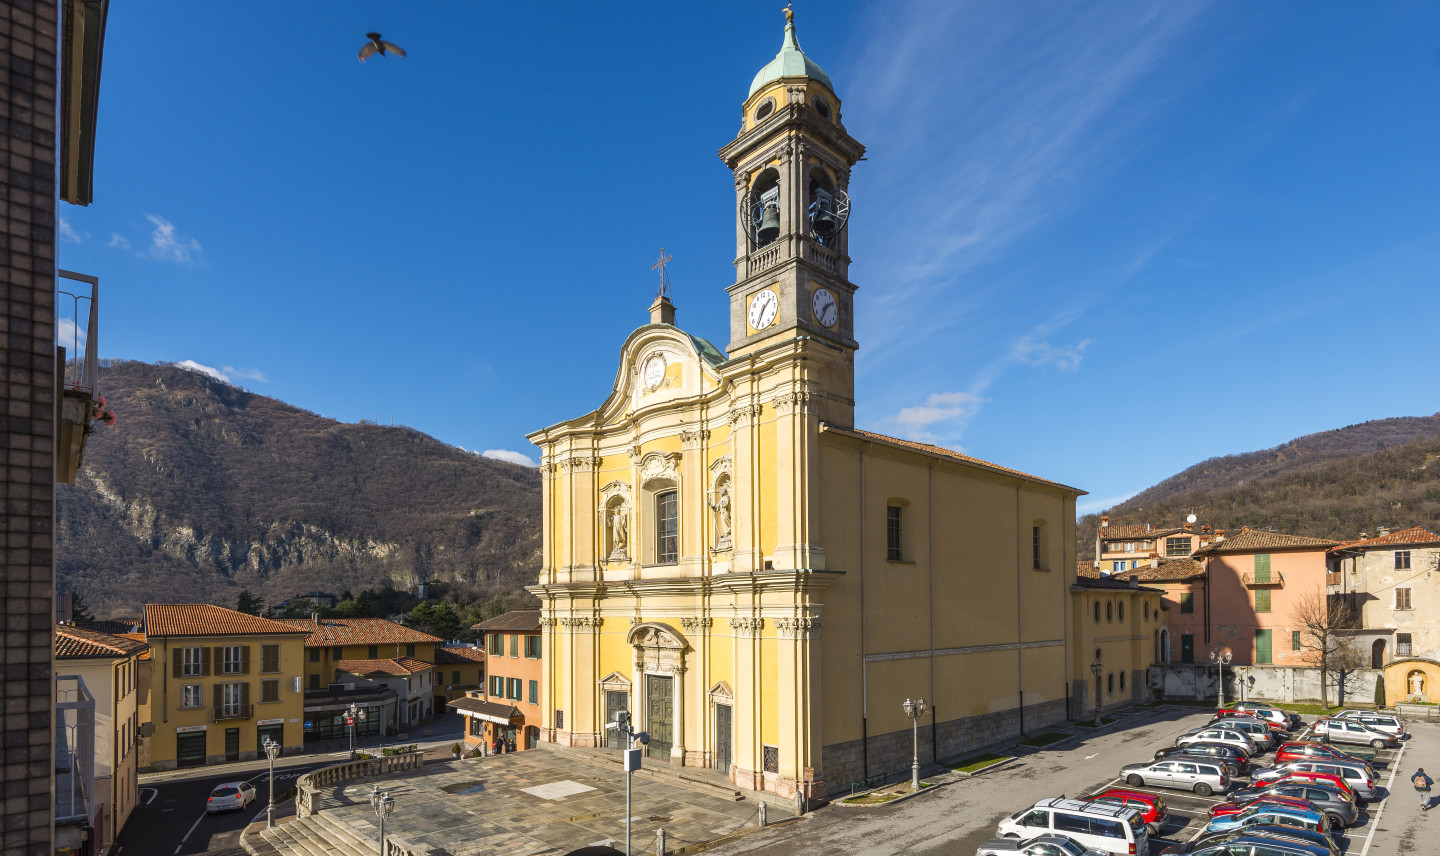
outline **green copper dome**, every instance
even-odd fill
[[[822,83],[833,92],[834,88],[828,76],[820,66],[803,53],[798,44],[792,17],[787,8],[787,20],[782,47],[776,57],[759,71],[753,80],[747,99],[768,84],[783,78],[807,77]]]

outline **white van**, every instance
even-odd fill
[[[1120,806],[1110,806],[1061,797],[1044,800],[1001,821],[997,828],[997,837],[1028,839],[1044,833],[1055,833],[1072,839],[1083,846],[1119,856],[1145,856],[1148,852],[1148,829],[1139,809]]]

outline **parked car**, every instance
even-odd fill
[[[1315,759],[1327,758],[1343,761],[1352,761],[1359,760],[1332,746],[1316,741],[1296,741],[1286,743],[1277,749],[1275,757],[1276,763],[1281,763],[1294,760]]]
[[[1133,787],[1140,786],[1155,786],[1191,790],[1202,796],[1208,796],[1215,792],[1224,792],[1231,782],[1219,762],[1210,762],[1195,759],[1142,762],[1125,765],[1119,773],[1120,778]]]
[[[1053,834],[1043,834],[1027,840],[1008,838],[996,839],[984,842],[976,851],[976,856],[1104,856],[1105,851],[1087,848],[1064,836]]]
[[[1288,764],[1281,768],[1270,768],[1258,771],[1252,776],[1250,784],[1252,787],[1261,786],[1280,781],[1315,781],[1335,788],[1353,801],[1359,801],[1360,794],[1346,781],[1343,775],[1326,772],[1293,768]],[[1307,762],[1291,762],[1291,764],[1302,764]]]
[[[1220,832],[1236,831],[1255,826],[1273,826],[1303,829],[1329,835],[1331,831],[1328,819],[1324,813],[1314,809],[1303,809],[1262,803],[1258,805],[1253,805],[1245,810],[1234,814],[1210,819],[1204,829],[1206,834]]]
[[[1251,778],[1252,785],[1274,781],[1282,777],[1284,771],[1323,773],[1341,778],[1361,800],[1370,800],[1376,797],[1376,775],[1372,767],[1364,762],[1356,760],[1318,759],[1290,761],[1275,767],[1254,771]]]
[[[256,799],[256,790],[250,783],[242,781],[219,784],[211,791],[207,803],[207,813],[229,810],[242,810]]]
[[[1232,704],[1231,708],[1236,710],[1249,712],[1268,720],[1280,722],[1285,730],[1293,730],[1301,726],[1302,722],[1298,714],[1287,713],[1278,707],[1265,702],[1246,701]]]
[[[1283,730],[1285,723],[1288,722],[1281,713],[1279,719],[1273,719],[1262,714],[1259,710],[1227,709],[1218,710],[1212,715],[1211,724],[1237,719],[1252,719],[1266,724],[1276,730]]]
[[[1200,727],[1187,731],[1176,738],[1175,745],[1180,746],[1198,742],[1215,742],[1238,747],[1244,750],[1248,757],[1261,753],[1259,748],[1251,737],[1241,732],[1226,728],[1218,727]]]
[[[1118,788],[1112,788],[1090,798],[1089,803],[1096,804],[1129,807],[1139,810],[1151,833],[1156,833],[1163,827],[1168,815],[1163,798],[1155,794]]]
[[[1261,751],[1266,751],[1277,746],[1282,742],[1276,730],[1271,728],[1270,724],[1255,718],[1246,716],[1212,721],[1211,726],[1239,731],[1250,737],[1257,745]]]
[[[1230,801],[1243,805],[1265,796],[1283,796],[1304,799],[1329,817],[1332,827],[1344,828],[1353,824],[1358,816],[1358,810],[1354,802],[1336,790],[1317,783],[1281,782],[1269,786],[1241,789],[1230,794]]]
[[[1356,720],[1324,718],[1315,722],[1312,727],[1315,738],[1322,741],[1369,745],[1377,749],[1398,746],[1398,739],[1394,735],[1375,730]]]
[[[1117,856],[1143,856],[1148,852],[1149,840],[1147,826],[1140,812],[1134,808],[1093,805],[1084,801],[1062,797],[1043,800],[1001,821],[997,828],[997,836],[1005,838],[1030,839],[1040,834],[1051,833],[1065,836],[1088,848],[1095,849]]]
[[[1249,775],[1251,766],[1248,756],[1241,748],[1228,744],[1197,742],[1178,747],[1163,748],[1155,752],[1154,760],[1194,758],[1223,763],[1227,774],[1232,777]]]
[[[1237,852],[1257,856],[1340,856],[1340,848],[1333,838],[1304,830],[1278,827],[1254,827],[1237,832],[1203,835],[1192,841],[1171,846],[1161,851],[1161,856],[1234,856]]]
[[[1403,722],[1393,715],[1369,710],[1357,710],[1351,709],[1340,712],[1332,718],[1337,718],[1357,721],[1373,729],[1402,739],[1406,731]]]
[[[1213,818],[1231,815],[1245,810],[1250,806],[1265,804],[1281,805],[1300,809],[1313,810],[1315,805],[1304,799],[1273,795],[1261,797],[1250,803],[1242,804],[1231,801],[1224,802],[1213,805],[1209,810],[1209,816]]]

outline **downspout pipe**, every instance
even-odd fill
[[[865,571],[866,549],[866,509],[867,503],[865,473],[865,457],[874,444],[872,440],[860,453],[860,498],[860,631],[861,653],[862,695],[862,764],[863,778],[868,779],[870,775],[868,761],[868,674],[866,634],[866,620],[867,612],[865,602],[867,579]]]
[[[1019,728],[1021,736],[1025,736],[1023,660],[1024,653],[1023,626],[1022,582],[1024,574],[1024,537],[1022,515],[1022,486],[1017,482],[1016,489],[1017,554],[1016,578],[1017,608],[1017,679]]]

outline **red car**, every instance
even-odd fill
[[[1282,744],[1276,751],[1275,763],[1279,764],[1289,761],[1322,758],[1333,758],[1343,760],[1353,760],[1349,756],[1330,745],[1313,741],[1297,741]]]
[[[1307,800],[1280,796],[1267,796],[1245,805],[1229,802],[1222,802],[1211,807],[1209,813],[1212,818],[1235,814],[1252,806],[1264,803],[1282,805],[1290,807],[1314,811],[1316,810],[1312,803]]]
[[[1249,710],[1222,709],[1216,711],[1212,716],[1212,722],[1217,722],[1224,719],[1241,718],[1256,719],[1266,724],[1274,731],[1284,730],[1284,726],[1257,713]]]
[[[1142,818],[1151,830],[1157,832],[1162,828],[1167,817],[1167,810],[1162,797],[1145,792],[1114,788],[1089,798],[1087,802],[1102,803],[1108,805],[1135,808],[1141,812]]]
[[[1352,787],[1340,777],[1335,775],[1311,771],[1290,771],[1276,781],[1296,780],[1317,782],[1331,786],[1341,793],[1347,796],[1353,803],[1357,800],[1356,795]]]

